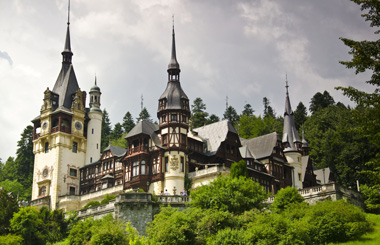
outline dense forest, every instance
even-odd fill
[[[331,216],[338,223],[334,223],[335,235],[337,227],[351,227],[349,232],[343,229],[339,233],[339,241],[351,240],[358,237],[359,232],[364,232],[369,226],[359,211],[343,202],[332,203],[328,202],[310,207],[297,197],[291,199],[298,200],[287,204],[277,201],[268,210],[259,205],[265,196],[256,185],[243,177],[216,180],[212,185],[220,185],[224,188],[234,188],[238,185],[250,186],[257,191],[252,193],[246,190],[235,190],[242,193],[243,201],[247,206],[229,210],[222,207],[235,207],[233,203],[223,203],[227,199],[221,192],[217,200],[221,200],[220,204],[212,202],[214,206],[209,206],[211,201],[204,203],[197,197],[213,197],[206,187],[192,193],[192,208],[182,212],[169,208],[163,209],[148,229],[146,238],[140,238],[132,228],[107,218],[98,221],[90,220],[80,223],[75,216],[65,220],[60,211],[36,210],[29,208],[18,208],[16,200],[30,200],[34,164],[32,135],[33,127],[28,125],[21,134],[15,158],[9,157],[5,162],[0,159],[0,200],[1,204],[0,219],[0,235],[15,234],[7,237],[15,244],[21,241],[38,241],[32,244],[61,241],[68,235],[69,243],[78,244],[69,239],[90,239],[94,236],[111,236],[98,230],[105,226],[104,231],[115,232],[114,236],[128,234],[127,241],[133,241],[137,244],[153,239],[171,239],[171,235],[161,230],[163,225],[169,230],[178,230],[174,238],[182,244],[214,244],[218,241],[238,240],[243,239],[240,244],[250,244],[261,241],[288,244],[316,244],[334,241],[328,226],[317,229],[319,216],[325,213],[334,212]],[[326,91],[317,92],[311,99],[308,108],[301,102],[297,104],[294,114],[297,128],[309,143],[311,159],[317,168],[329,167],[335,174],[338,183],[353,188],[358,180],[366,205],[366,212],[380,213],[380,40],[370,41],[357,41],[341,37],[342,42],[349,47],[352,60],[340,63],[356,73],[368,72],[372,75],[366,83],[373,85],[374,90],[371,94],[352,87],[340,87],[336,88],[353,101],[356,106],[350,107],[338,102]],[[263,97],[263,111],[255,113],[250,104],[246,104],[240,113],[232,106],[228,106],[222,118],[232,122],[242,138],[251,138],[273,132],[282,133],[283,117],[274,111],[268,99]],[[126,142],[123,138],[139,120],[152,120],[148,111],[145,107],[134,121],[130,111],[126,113],[121,123],[116,123],[112,128],[108,113],[104,110],[102,134],[102,149],[111,144],[121,147],[126,147]],[[380,34],[380,2],[371,0],[351,0],[360,6],[363,12],[362,16],[376,29],[375,34]],[[208,113],[202,99],[197,97],[192,104],[192,128],[219,121],[218,115]],[[159,244],[171,244],[166,240],[151,240]],[[334,210],[344,210],[345,217],[339,216]],[[296,205],[300,213],[295,213],[289,206]],[[313,236],[303,237],[304,232]],[[269,237],[276,240],[266,241]],[[284,188],[284,192],[292,192]]]

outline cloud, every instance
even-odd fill
[[[8,54],[9,53],[0,51],[0,59],[4,59],[8,61],[9,65],[12,66],[13,64],[13,62],[11,58]]]

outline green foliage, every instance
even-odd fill
[[[85,209],[93,207],[96,207],[101,205],[99,201],[92,201],[88,203],[82,208]]]
[[[241,115],[252,116],[253,116],[254,110],[253,110],[251,105],[250,104],[246,104],[245,106],[244,104],[244,110],[243,110]]]
[[[275,113],[273,109],[270,105],[270,102],[268,98],[266,97],[263,98],[264,112],[264,118],[269,117],[275,118]]]
[[[221,121],[220,120],[220,118],[214,114],[212,114],[206,121],[207,126],[209,124],[211,124],[217,122]]]
[[[323,94],[319,92],[318,92],[313,96],[311,100],[309,109],[312,114],[313,114],[319,110],[325,108],[326,108],[335,104],[335,102],[332,96],[326,91],[324,91]]]
[[[101,153],[109,144],[111,132],[111,124],[108,113],[105,108],[103,111],[102,125],[101,140]]]
[[[210,184],[199,187],[190,194],[191,199],[190,206],[206,209],[211,209],[230,212],[236,214],[242,213],[253,208],[260,208],[262,205],[262,201],[266,199],[267,195],[262,186],[250,179],[242,177],[238,178],[232,178],[228,176],[220,176],[215,180],[210,183]]]
[[[18,235],[9,234],[1,236],[0,237],[0,245],[18,245],[23,243],[23,238],[20,236]]]
[[[248,173],[247,166],[246,162],[243,160],[238,161],[240,162],[236,162],[232,163],[230,171],[230,174],[231,178],[239,178],[240,176],[244,177],[248,177]]]
[[[22,195],[24,192],[24,186],[16,180],[11,180],[7,179],[1,182],[0,183],[0,187],[4,188],[5,189],[9,192],[12,192],[15,196],[20,195]]]
[[[376,186],[361,185],[361,192],[364,200],[365,206],[366,204],[366,209],[368,212],[380,214],[380,193],[379,186],[375,185]]]
[[[152,122],[152,118],[151,120],[150,115],[147,109],[145,108],[147,107],[144,107],[139,114],[139,117],[136,119],[137,121],[138,122],[142,120],[146,120]]]
[[[282,189],[277,193],[273,202],[271,206],[271,209],[275,212],[281,212],[286,209],[289,205],[296,203],[300,203],[304,201],[304,199],[299,193],[296,188],[292,187],[287,187],[283,189]]]
[[[128,145],[126,140],[124,138],[127,134],[128,133],[124,133],[124,134],[119,137],[120,138],[112,139],[110,142],[111,145],[116,146],[122,148],[127,148]]]
[[[128,133],[135,125],[133,118],[130,112],[129,111],[124,115],[123,120],[122,126],[123,128],[125,133]]]
[[[103,204],[108,204],[110,201],[115,199],[116,197],[113,195],[106,194],[106,195],[102,201],[100,202],[101,206]]]
[[[239,120],[239,116],[236,111],[232,106],[228,106],[225,111],[223,115],[223,119],[227,119],[228,121],[232,123],[232,125],[236,125]]]
[[[112,131],[110,137],[111,135],[111,139],[116,139],[120,138],[123,134],[124,133],[123,130],[122,125],[120,123],[116,123],[113,130]]]
[[[4,189],[0,189],[0,235],[8,234],[10,225],[10,221],[15,213],[19,211],[18,203],[15,197],[11,195],[9,195],[7,190],[3,188]]]
[[[294,112],[294,119],[295,125],[297,130],[300,130],[301,126],[304,124],[307,119],[307,109],[302,102],[299,102],[299,103],[295,111]]]
[[[11,229],[16,235],[20,235],[24,240],[24,244],[44,244],[45,237],[43,233],[43,229],[44,225],[43,220],[39,216],[39,212],[36,208],[30,207],[21,208],[19,212],[14,214],[13,218],[11,219],[10,224]]]
[[[205,113],[206,107],[206,106],[201,98],[197,97],[193,102],[192,106],[191,104],[192,112],[191,120],[192,122],[192,126],[193,128],[197,128],[202,126],[206,124],[207,122],[208,113],[206,111]]]
[[[207,241],[207,244],[214,245],[236,245],[251,244],[245,240],[244,238],[245,232],[244,230],[240,230],[228,228],[225,229],[217,231],[219,232],[214,236],[210,236]]]
[[[261,116],[258,117],[254,115],[252,116],[243,115],[240,117],[239,124],[239,136],[246,139],[250,139],[251,138],[260,136],[271,133],[276,131],[280,135],[282,134],[283,122],[283,118],[281,117],[274,119],[276,118],[270,117],[266,117],[262,118]]]

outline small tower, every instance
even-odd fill
[[[102,120],[103,114],[100,108],[101,103],[100,105],[101,91],[97,84],[97,80],[95,76],[95,85],[91,88],[89,93],[90,97],[90,109],[88,113],[89,121],[87,127],[87,141],[86,160],[86,164],[92,163],[98,160],[100,156],[101,140],[101,136]]]
[[[295,126],[294,119],[294,113],[291,107],[288,88],[289,88],[287,78],[286,80],[286,97],[285,104],[284,121],[284,125],[282,142],[284,146],[284,152],[288,162],[293,168],[293,186],[298,189],[302,189],[302,148],[301,141]]]
[[[174,188],[179,191],[184,188],[184,178],[186,162],[187,140],[187,135],[189,128],[189,120],[190,116],[189,99],[181,87],[180,80],[180,66],[177,60],[176,54],[175,37],[174,26],[173,24],[172,37],[172,47],[171,58],[168,67],[168,81],[166,89],[159,99],[158,113],[157,114],[159,121],[159,128],[161,136],[161,143],[165,150],[164,154],[161,159],[162,168],[161,168],[165,175],[165,181],[164,186],[157,191],[160,191],[164,188],[167,189],[169,193],[172,193]]]

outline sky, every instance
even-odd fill
[[[206,111],[222,118],[227,102],[240,114],[245,104],[250,104],[258,115],[263,113],[263,96],[268,98],[277,115],[282,115],[284,111],[286,75],[289,83],[290,99],[294,110],[300,101],[308,108],[312,97],[315,93],[327,90],[336,100],[348,105],[354,105],[334,88],[338,86],[352,86],[368,91],[374,90],[363,82],[368,80],[368,74],[356,74],[339,63],[340,60],[350,60],[348,49],[338,37],[345,37],[357,40],[375,40],[374,30],[361,16],[360,6],[348,0],[201,0],[71,0],[70,28],[73,65],[81,91],[90,91],[96,77],[102,92],[101,107],[108,111],[112,124],[120,122],[128,110],[136,119],[141,109],[141,100],[155,122],[157,115],[158,99],[165,90],[167,82],[167,67],[170,59],[173,15],[176,35],[177,59],[181,68],[181,84],[191,103],[199,96],[207,106]],[[4,163],[9,156],[15,156],[18,141],[24,129],[40,112],[44,92],[48,86],[52,90],[60,70],[67,24],[68,0],[0,0],[0,156]]]

